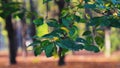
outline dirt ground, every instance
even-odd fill
[[[28,57],[25,57],[21,56],[21,54],[18,55],[17,60],[18,63],[15,65],[9,65],[8,54],[2,53],[0,53],[0,68],[120,68],[120,52],[113,53],[111,57],[108,58],[106,57],[101,53],[95,53],[83,51],[79,52],[74,53],[74,55],[70,54],[66,56],[65,61],[66,61],[66,65],[64,66],[58,66],[58,63],[57,65],[58,58],[50,57],[52,58],[46,58],[44,55],[36,57],[30,54],[29,53]]]

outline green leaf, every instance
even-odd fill
[[[78,4],[77,7],[80,8],[84,8],[84,6],[80,4]]]
[[[96,4],[85,4],[84,7],[87,8],[93,8],[91,9],[96,8]]]
[[[13,16],[15,19],[17,16],[22,20],[24,18],[26,10],[24,8],[23,10],[17,13],[14,13]]]
[[[70,25],[70,21],[64,18],[62,18],[62,22],[64,26],[69,27]]]
[[[78,28],[75,26],[71,26],[73,27],[69,29],[69,37],[72,39],[76,39],[76,36],[77,38],[79,33],[78,32]]]
[[[48,3],[49,2],[53,0],[43,0],[43,4]]]
[[[120,18],[117,19],[113,17],[109,19],[111,23],[110,25],[111,27],[120,28]]]
[[[70,2],[70,0],[65,0],[65,2]]]
[[[35,46],[33,47],[34,53],[34,55],[37,56],[41,54],[43,50],[41,46]]]
[[[80,23],[86,23],[88,21],[86,19],[82,19],[81,18]]]
[[[107,17],[105,16],[104,16],[100,18],[101,22],[100,21],[100,26],[109,26],[111,24]]]
[[[62,24],[67,27],[69,28],[72,24],[73,26],[74,19],[73,21],[73,16],[75,15],[69,15],[65,17],[62,17]]]
[[[91,35],[91,31],[86,31],[81,35],[86,36]]]
[[[74,15],[74,20],[79,23],[81,19],[80,16]]]
[[[54,46],[54,44],[52,43],[48,45],[47,45],[45,49],[45,53],[47,57],[51,57],[52,55],[53,50]]]
[[[99,52],[100,51],[98,47],[93,45],[86,45],[85,47],[84,45],[84,49],[88,51]]]
[[[76,42],[84,43],[88,43],[87,42],[85,39],[81,38],[76,38]]]
[[[54,36],[50,33],[48,34],[46,34],[41,37],[45,38],[53,38]]]
[[[91,36],[86,36],[87,45],[88,44],[92,44],[93,42],[93,37]]]
[[[116,28],[120,28],[120,22],[115,22],[117,23],[112,23],[111,26]]]
[[[0,10],[1,10],[0,15],[1,17],[5,18],[11,14],[21,11],[21,8],[20,10],[22,3],[18,2],[12,2],[12,1],[8,3],[6,3],[2,1],[1,3]]]
[[[69,14],[68,10],[70,10],[68,8],[64,8],[61,13],[61,17],[65,17]]]
[[[74,46],[74,50],[76,51],[84,49],[84,46],[81,44],[76,44],[76,46]]]
[[[110,26],[111,22],[111,21],[108,20],[110,19],[106,16],[100,16],[102,17],[97,17],[91,18],[89,25],[94,26]]]
[[[91,0],[84,0],[86,3],[90,1]]]
[[[65,39],[61,40],[62,41],[55,43],[60,47],[65,49],[74,50],[78,50],[77,46],[74,41],[73,41],[69,39]]]
[[[111,24],[110,21],[106,20],[103,20],[105,21],[100,24],[102,26],[109,26]]]
[[[65,40],[61,40],[60,43],[63,44],[66,49],[73,50],[77,51],[77,50],[81,49],[81,46],[76,44],[75,41],[74,41],[70,39],[63,39]]]
[[[68,39],[65,39],[61,40],[61,43],[67,47],[67,48],[72,50],[73,45],[75,44],[72,40]]]
[[[44,19],[42,18],[37,18],[39,19],[35,19],[33,22],[34,24],[38,26],[43,25],[44,21]]]
[[[43,47],[46,46],[50,44],[50,41],[49,40],[45,40],[41,42],[41,46]]]
[[[48,26],[53,27],[59,27],[59,25],[56,19],[51,19],[47,21]]]
[[[52,34],[52,35],[56,37],[63,37],[63,34],[67,33],[63,30],[61,29],[56,29],[50,33]]]
[[[92,26],[96,26],[100,25],[101,21],[101,17],[94,17],[90,19],[89,25]]]
[[[33,48],[35,56],[39,55],[43,52],[42,51],[46,49],[46,46],[50,44],[51,43],[47,40],[45,40],[40,42],[38,41],[32,43],[37,44],[33,46]]]
[[[100,45],[101,49],[104,45],[104,38],[100,37],[101,36],[97,36],[96,35],[95,40],[99,47]]]
[[[96,0],[96,3],[103,4],[103,0]]]
[[[47,40],[45,40],[43,41],[41,43],[39,42],[33,42],[34,44],[33,48],[34,52],[34,55],[37,56],[41,54],[44,49],[46,49],[46,47],[50,42]],[[36,44],[36,45],[35,46],[35,44]]]
[[[62,37],[64,33],[67,33],[63,30],[61,29],[55,29],[55,30],[48,34],[46,34],[43,36],[41,37],[45,38],[49,38],[58,37]]]
[[[70,37],[74,36],[74,35],[76,31],[76,29],[75,28],[71,28],[70,27],[69,32]]]
[[[60,42],[56,42],[55,44],[60,47],[63,48],[67,49],[67,47],[63,44]]]

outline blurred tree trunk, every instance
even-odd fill
[[[27,28],[26,21],[26,17],[25,14],[22,20],[23,29],[22,27],[23,31],[22,29],[22,38],[23,36],[22,41],[22,45],[23,57],[26,57],[27,55],[27,48],[25,44],[26,40],[26,36]],[[26,0],[24,0],[23,3],[23,9],[26,9]]]
[[[32,15],[31,19],[29,20],[31,20],[30,29],[30,36],[32,37],[36,34],[35,25],[34,26],[33,21],[36,17],[35,14],[37,13],[35,3],[36,0],[30,0],[30,9],[33,14]]]
[[[11,22],[12,16],[10,15],[5,18],[6,24],[6,28],[8,32],[9,44],[9,52],[10,64],[16,64],[16,60],[17,50],[17,46],[15,42],[15,35],[16,37],[15,32],[13,28],[12,21]]]
[[[105,55],[106,57],[110,57],[111,53],[111,43],[110,38],[111,34],[110,36],[111,31],[111,27],[110,26],[106,26],[104,29],[105,35]],[[112,15],[111,9],[110,11],[109,9],[106,16]]]
[[[111,30],[110,27],[107,27],[104,29],[105,33],[105,55],[106,57],[110,57],[111,53],[111,47],[110,34]]]
[[[62,55],[62,49],[63,48],[59,47],[59,56],[58,65],[61,66],[65,65],[65,55]]]
[[[12,17],[10,13],[5,19],[6,23],[6,28],[8,32],[9,44],[9,54],[10,64],[16,64],[17,63],[16,60],[17,50],[17,46],[15,42],[15,35],[16,37],[15,31],[13,27],[12,21]],[[5,3],[9,3],[11,1],[9,0],[4,0]]]
[[[60,1],[55,0],[55,3],[58,5],[59,13],[58,17],[59,15],[59,21],[58,19],[59,23],[62,23],[62,20],[60,18],[61,13],[63,8],[64,8],[65,2],[64,0],[58,0]],[[59,58],[58,65],[60,66],[65,65],[65,55],[61,55],[62,49],[60,46],[59,51]]]

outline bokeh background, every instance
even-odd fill
[[[15,48],[17,49],[17,55],[16,59],[18,64],[12,65],[9,64],[9,59],[10,49],[9,51],[10,45],[8,44],[10,44],[8,35],[9,35],[7,30],[6,29],[6,19],[4,19],[4,16],[0,16],[0,68],[120,68],[120,29],[111,27],[110,34],[110,38],[111,44],[109,54],[106,54],[105,49],[105,45],[101,46],[101,51],[97,53],[91,52],[84,50],[76,51],[70,51],[66,54],[65,61],[66,62],[65,65],[61,66],[58,65],[58,61],[59,57],[57,55],[53,57],[47,58],[44,53],[44,52],[39,56],[34,56],[33,50],[32,46],[28,47],[33,41],[34,40],[33,37],[35,35],[35,31],[38,36],[42,36],[52,30],[54,29],[52,28],[47,26],[47,24],[43,24],[42,26],[36,28],[33,24],[33,20],[37,18],[38,17],[44,17],[44,19],[47,15],[50,18],[57,18],[58,10],[58,6],[52,1],[47,4],[48,5],[48,9],[46,9],[46,4],[43,4],[43,0],[6,0],[4,1],[19,2],[22,4],[18,7],[20,7],[20,10],[14,13],[12,13],[12,21],[13,27],[11,28],[15,29],[14,34],[15,39],[14,42],[18,45],[13,46],[12,48],[16,47]],[[85,23],[80,23],[76,25],[79,29],[79,35],[80,37],[87,28],[88,28]],[[81,9],[81,14],[85,14],[84,9],[85,8]],[[1,5],[3,0],[0,0],[0,7]],[[74,2],[78,2],[78,0],[71,0]],[[93,15],[100,15],[93,12]],[[7,14],[7,10],[6,9],[4,13]],[[2,11],[2,9],[0,9],[0,14]],[[15,8],[17,7],[15,6],[14,6]],[[6,6],[8,6],[7,4]],[[9,9],[8,11],[10,11]],[[104,33],[103,34],[104,36]]]

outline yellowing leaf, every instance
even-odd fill
[[[84,0],[80,0],[80,3],[84,2],[82,1]]]
[[[39,26],[36,28],[37,34],[37,36],[41,37],[42,36],[46,34],[48,34],[48,26],[45,22],[43,25]]]
[[[76,22],[72,25],[77,26],[78,26],[78,23]]]
[[[54,42],[55,41],[60,39],[57,37],[53,37]]]
[[[68,33],[69,31],[66,27],[62,27],[60,28]]]
[[[105,4],[105,6],[107,7],[111,4],[109,3]]]
[[[56,54],[53,53],[53,57],[56,58],[60,57],[57,55],[59,54],[54,53]]]

